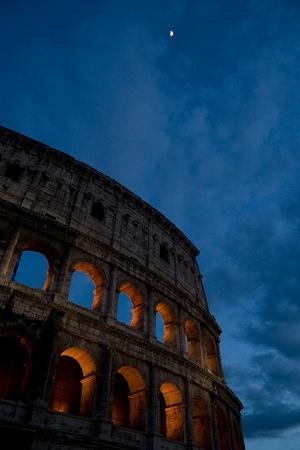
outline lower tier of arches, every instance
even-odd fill
[[[183,377],[173,377],[152,367],[153,377],[133,364],[122,364],[119,357],[113,361],[112,352],[108,349],[101,361],[96,361],[89,351],[81,347],[70,346],[55,353],[50,363],[48,376],[39,380],[44,387],[42,397],[46,404],[46,409],[65,417],[75,417],[105,420],[113,430],[124,429],[148,434],[154,433],[171,442],[184,443],[192,443],[201,450],[244,450],[239,415],[220,399],[213,398],[209,392],[190,383]],[[4,350],[0,355],[0,400],[27,403],[33,402],[30,392],[35,370],[34,350],[24,337],[16,334],[0,336],[0,345]]]

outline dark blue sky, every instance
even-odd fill
[[[247,450],[299,450],[300,446],[300,304],[299,299],[300,145],[300,3],[295,0],[210,1],[168,0],[27,1],[1,0],[0,29],[1,66],[0,75],[0,120],[1,124],[69,153],[116,179],[159,209],[181,228],[201,250],[200,262],[211,310],[223,329],[222,354],[228,382],[237,392],[245,405],[244,426],[247,438]],[[169,39],[169,29],[175,29],[175,38]]]

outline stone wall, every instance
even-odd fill
[[[9,349],[0,364],[0,389],[4,392],[0,401],[0,427],[13,440],[19,439],[33,449],[84,449],[88,448],[115,449],[165,449],[244,450],[240,419],[241,404],[224,380],[219,349],[220,328],[209,312],[196,258],[198,251],[176,226],[148,204],[113,180],[67,155],[7,129],[0,128],[0,344]],[[48,275],[43,289],[34,289],[15,282],[14,278],[20,256],[27,251],[41,252],[48,260]],[[90,310],[70,302],[69,293],[73,271],[85,272],[94,284],[94,297]],[[125,292],[132,302],[132,322],[128,325],[117,320],[118,294]],[[25,354],[26,362],[20,373],[17,394],[12,395],[11,381],[7,381],[11,367],[18,367],[17,354]],[[164,342],[158,342],[155,331],[155,318],[158,311],[164,320]],[[127,386],[128,392],[122,393],[122,383]],[[78,395],[78,405],[71,401]],[[78,384],[71,382],[78,376]]]

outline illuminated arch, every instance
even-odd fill
[[[54,251],[48,246],[42,242],[38,240],[31,240],[19,243],[18,247],[18,254],[15,253],[15,261],[16,261],[13,272],[13,279],[15,279],[17,275],[19,263],[20,263],[22,256],[26,252],[34,252],[41,255],[46,258],[49,267],[45,271],[45,280],[44,284],[42,288],[43,290],[48,291],[53,282],[55,271],[55,262],[56,256]],[[23,285],[28,283],[22,282]],[[34,267],[31,268],[34,270]]]
[[[163,342],[171,346],[176,347],[177,343],[177,321],[175,312],[173,308],[167,303],[163,302],[159,302],[155,308],[155,313],[159,313],[163,319],[164,325]]]
[[[76,347],[72,347],[64,350],[60,355],[57,362],[55,378],[53,388],[51,403],[51,408],[56,411],[61,412],[85,416],[90,416],[92,412],[92,408],[96,377],[96,363],[87,350]]]
[[[143,295],[141,290],[135,284],[126,281],[120,284],[118,288],[119,293],[124,293],[132,303],[131,316],[130,326],[135,329],[142,331],[144,327],[144,312],[145,304]],[[118,297],[118,308],[119,306],[119,300],[123,300]]]
[[[209,334],[208,334],[206,338],[207,361],[207,368],[215,375],[219,377],[220,375],[219,359],[217,350],[217,346],[214,338]]]
[[[187,341],[187,352],[189,356],[192,360],[196,362],[200,362],[201,358],[200,336],[200,332],[199,327],[195,321],[190,319],[186,319],[184,323],[184,329]]]
[[[123,366],[117,370],[114,381],[113,392],[113,402],[112,421],[115,426],[121,426],[129,428],[140,431],[145,431],[145,418],[146,396],[144,379],[138,370],[131,366]]]
[[[204,450],[212,450],[211,427],[211,423],[208,406],[206,401],[199,395],[195,395],[192,399],[192,407],[193,429],[193,440],[197,446]]]
[[[75,272],[79,272],[83,273],[90,279],[94,286],[93,297],[91,302],[91,309],[96,310],[100,310],[107,286],[107,282],[105,274],[103,270],[97,265],[87,261],[79,261],[72,266],[73,276]],[[86,299],[86,300],[88,304],[88,299]]]
[[[179,441],[183,440],[183,422],[184,424],[183,411],[182,396],[180,391],[177,386],[173,383],[169,382],[164,382],[160,387],[160,431],[167,439]]]

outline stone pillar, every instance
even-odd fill
[[[201,328],[202,342],[202,355],[203,365],[202,367],[207,370],[208,368],[208,363],[207,344],[207,329],[203,327]]]
[[[113,231],[112,244],[113,248],[117,250],[118,252],[120,249],[121,234],[122,222],[122,203],[119,198],[119,194],[117,194],[117,205],[114,209]]]
[[[219,377],[223,379],[224,381],[224,374],[222,364],[222,362],[220,350],[220,339],[218,338],[216,343],[217,355],[218,361],[219,373]]]
[[[50,292],[54,293],[55,299],[59,301],[65,302],[68,300],[71,281],[73,272],[69,270],[70,260],[70,255],[69,250],[66,250],[64,254],[60,259],[56,260],[54,271],[55,272],[53,284],[50,288]]]
[[[133,393],[128,396],[130,403],[130,422],[131,428],[136,430],[145,431],[145,415],[146,409],[145,394],[145,390],[144,390],[137,392]]]
[[[202,324],[199,320],[199,344],[198,342],[199,348],[199,363],[202,368],[205,368],[206,366],[205,362],[204,349],[204,337],[202,328]]]
[[[87,417],[91,416],[92,411],[93,407],[93,400],[96,381],[96,374],[92,374],[85,377],[81,380],[82,387],[81,400],[80,410],[80,414]]]
[[[149,440],[149,449],[156,450],[159,448],[160,442],[160,429],[158,421],[159,413],[159,396],[157,374],[157,367],[151,362],[150,369],[150,375],[149,398],[149,407],[148,424],[149,434],[148,432]]]
[[[105,298],[107,297],[106,292],[106,284],[102,282],[96,286],[95,287],[93,291],[93,310],[95,311],[102,312],[104,307]]]
[[[138,330],[143,331],[144,329],[144,315],[145,305],[142,303],[139,304],[132,307],[132,327]]]
[[[104,351],[102,362],[100,366],[100,372],[99,376],[97,380],[96,391],[95,405],[96,427],[96,431],[98,435],[100,431],[101,437],[106,436],[110,436],[111,429],[112,399],[111,391],[112,387],[112,351],[107,347]]]
[[[211,424],[212,447],[212,450],[221,450],[219,444],[219,436],[217,420],[216,413],[216,403],[215,398],[213,394],[211,394],[210,401]]]
[[[180,308],[178,308],[178,327],[179,345],[179,349],[180,353],[185,354],[187,350],[186,347],[186,340],[184,328],[184,322],[183,318],[182,309]]]
[[[227,409],[228,413],[228,417],[230,429],[230,433],[231,445],[233,450],[245,450],[244,443],[244,441],[241,427],[241,423],[237,416],[233,418],[233,412],[229,408]]]
[[[7,246],[2,258],[0,265],[0,274],[1,278],[6,279],[11,279],[14,270],[17,263],[17,262],[19,255],[15,255],[15,251],[20,235],[20,230],[18,226],[13,232],[10,238]]]
[[[146,332],[148,336],[150,341],[156,341],[156,323],[154,307],[155,300],[154,296],[154,292],[152,288],[150,286],[148,289],[148,314],[146,315],[147,325]]]
[[[103,311],[106,316],[116,318],[116,312],[117,314],[116,307],[116,297],[117,275],[117,270],[115,266],[111,265],[110,267],[110,271],[109,284],[105,297],[103,300]]]
[[[167,426],[166,435],[167,439],[182,441],[184,440],[184,408],[182,404],[177,405],[170,405],[165,408],[166,416],[166,420]]]
[[[191,449],[197,449],[197,447],[194,443],[193,417],[192,402],[191,387],[190,383],[188,379],[185,379],[184,383],[185,397],[185,418],[186,428],[185,426],[186,432],[186,440]]]

